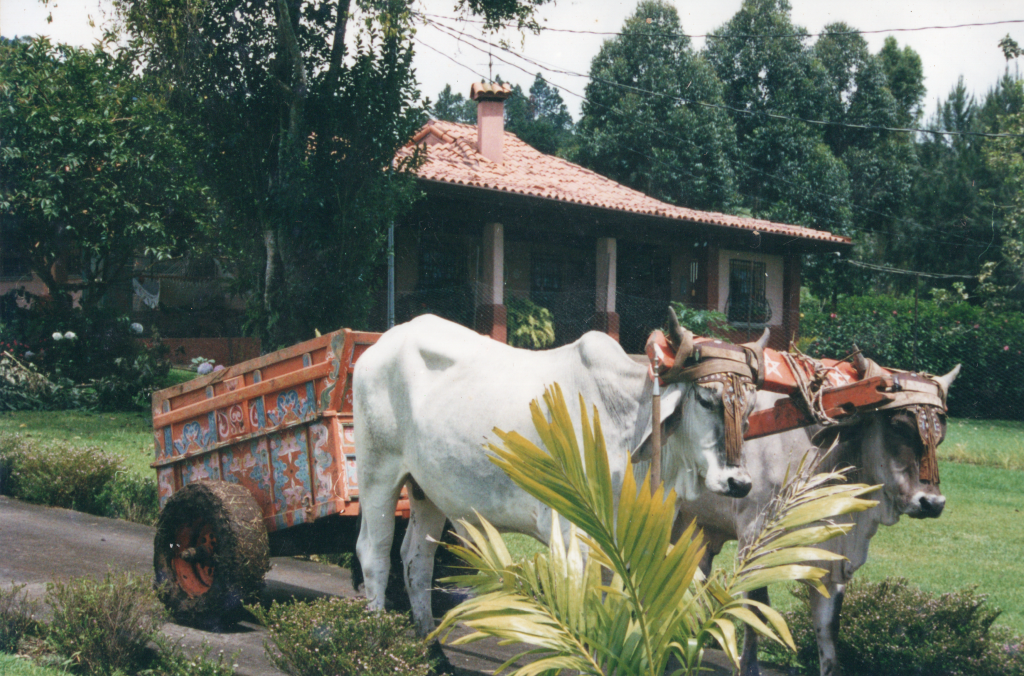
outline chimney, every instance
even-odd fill
[[[477,114],[478,141],[477,146],[478,151],[489,160],[500,164],[503,160],[504,112],[504,102],[513,92],[508,84],[489,84],[481,82],[471,85],[470,98],[478,103]]]

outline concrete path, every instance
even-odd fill
[[[102,577],[108,570],[125,571],[144,576],[152,575],[152,545],[155,531],[151,527],[60,509],[35,506],[0,496],[0,585],[23,584],[34,598],[43,598],[47,582],[81,576]],[[243,621],[217,633],[201,631],[169,623],[163,626],[163,633],[183,646],[189,653],[201,651],[203,644],[211,647],[214,655],[221,651],[228,656],[237,653],[238,676],[285,676],[266,659],[263,643],[270,637],[259,625]],[[288,558],[274,558],[263,597],[265,603],[293,598],[310,599],[331,595],[356,597],[347,569]],[[462,647],[444,646],[445,653],[458,671],[457,676],[482,676],[492,673],[507,659],[518,652],[515,648],[499,646],[495,641],[485,641]],[[716,651],[707,651],[704,663],[709,676],[723,676],[730,673],[725,656]],[[764,676],[777,676],[774,672],[761,669]]]

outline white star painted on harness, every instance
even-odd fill
[[[769,353],[765,353],[764,357],[766,369],[766,377],[769,377],[773,375],[780,376],[779,367],[781,362],[773,359]]]

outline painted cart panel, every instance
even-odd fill
[[[152,402],[155,444],[155,462],[161,507],[173,493],[198,480],[223,480],[242,485],[253,495],[263,512],[265,525],[272,532],[335,514],[358,515],[358,486],[356,474],[351,392],[353,366],[360,355],[378,339],[380,334],[343,329],[153,394]],[[399,516],[408,516],[408,503],[404,496],[397,507]]]

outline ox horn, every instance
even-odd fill
[[[754,343],[747,343],[743,345],[749,352],[747,353],[753,355],[755,363],[751,365],[755,372],[753,375],[753,379],[758,389],[763,385],[765,372],[764,357],[764,350],[770,336],[770,330],[766,327],[763,332],[761,337]]]
[[[961,364],[957,364],[950,372],[942,376],[936,376],[935,379],[942,391],[942,397],[944,402],[948,394],[948,390],[950,386],[960,373],[961,368]]]
[[[868,360],[865,358],[857,345],[853,343],[853,348],[855,355],[853,365],[860,379],[864,379],[866,373],[869,367]]]
[[[668,312],[669,318],[670,342],[676,350],[676,364],[681,366],[693,351],[693,334],[680,326],[677,315],[673,309],[669,307]]]

